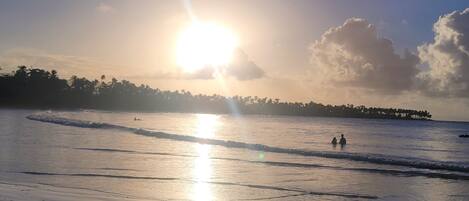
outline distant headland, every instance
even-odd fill
[[[428,111],[421,111],[408,109],[355,106],[350,104],[344,105],[328,105],[312,102],[305,103],[301,102],[284,102],[277,99],[253,97],[249,96],[245,97],[239,96],[227,97],[216,95],[191,94],[187,91],[167,91],[151,88],[147,85],[138,86],[126,80],[119,81],[113,77],[109,82],[103,74],[100,79],[90,80],[73,76],[68,80],[59,78],[56,70],[48,71],[37,68],[29,68],[20,65],[17,70],[10,73],[0,74],[0,106],[22,108],[81,109],[117,110],[161,112],[220,113],[228,113],[278,115],[307,116],[364,118],[394,119],[415,120],[430,120],[432,116]]]

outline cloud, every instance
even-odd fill
[[[255,63],[249,60],[247,55],[242,50],[238,50],[231,64],[226,66],[214,68],[208,66],[197,71],[189,73],[181,70],[170,72],[159,72],[152,74],[130,75],[129,69],[133,69],[127,66],[123,66],[108,64],[90,58],[49,53],[41,50],[26,48],[16,48],[7,51],[0,55],[0,66],[3,72],[15,70],[18,65],[25,65],[29,67],[39,67],[48,70],[58,70],[60,74],[66,77],[73,75],[87,76],[91,78],[99,76],[103,74],[110,76],[124,77],[137,79],[158,79],[203,80],[208,80],[213,79],[217,76],[232,77],[242,81],[260,78],[264,76],[264,71],[258,67]]]
[[[241,81],[257,79],[262,78],[266,73],[258,66],[254,62],[250,60],[247,54],[241,49],[237,49],[234,53],[232,61],[228,65],[216,67],[208,66],[197,71],[192,73],[186,73],[182,74],[182,78],[187,79],[212,79],[216,77],[216,76],[233,77]]]
[[[96,6],[96,10],[99,12],[104,13],[108,13],[116,10],[111,6],[110,5],[103,2],[102,2],[100,3]]]
[[[228,65],[216,67],[208,66],[197,71],[193,73],[186,73],[181,75],[185,79],[212,79],[216,77],[216,76],[233,77],[241,81],[257,79],[262,78],[266,73],[252,61],[251,61],[246,53],[242,49],[237,49],[234,53],[232,61]]]
[[[419,62],[419,58],[406,50],[403,57],[395,53],[391,39],[379,38],[375,27],[363,19],[352,18],[346,20],[343,25],[330,29],[323,34],[320,40],[314,42],[310,48],[312,53],[311,61],[314,66],[315,73],[319,79],[337,86],[343,86],[359,88],[371,90],[378,93],[392,94],[411,89],[414,83],[416,74],[419,72],[416,66]]]
[[[420,84],[420,88],[425,94],[433,96],[468,97],[469,97],[469,7],[462,12],[456,11],[440,17],[433,27],[435,34],[434,41],[418,47],[419,56],[424,63],[428,65],[429,70],[419,74]]]
[[[245,52],[239,49],[238,49],[235,54],[232,63],[224,70],[226,70],[226,74],[234,77],[239,80],[248,80],[257,79],[263,77],[266,73],[258,66],[252,61],[250,60]]]
[[[265,76],[265,72],[258,66],[254,62],[250,60],[247,54],[241,49],[237,49],[234,54],[233,61],[232,59],[231,63],[225,66],[219,66],[215,67],[211,66],[207,66],[196,71],[192,72],[185,72],[181,70],[176,71],[172,72],[159,72],[149,76],[148,75],[136,76],[130,76],[133,78],[141,78],[166,79],[174,79],[197,80],[208,80],[213,79],[218,76],[229,77],[233,77],[240,81],[252,80],[261,78]]]
[[[181,76],[182,79],[201,79],[205,80],[209,79],[213,79],[215,75],[214,76],[215,71],[214,69],[209,67],[206,67],[191,73],[182,73]]]

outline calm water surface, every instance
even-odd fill
[[[469,140],[458,138],[458,134],[469,134],[469,124],[431,121],[413,121],[271,116],[242,116],[199,114],[161,113],[132,113],[92,111],[41,111],[0,109],[0,181],[30,183],[56,187],[63,190],[78,189],[88,196],[104,196],[113,197],[122,200],[328,200],[469,200]],[[344,132],[349,144],[345,147],[333,147],[329,143],[332,138]],[[91,122],[99,122],[122,127],[106,128],[88,128]],[[206,143],[199,143],[198,139],[217,139]],[[126,128],[137,128],[144,132],[134,132]],[[56,123],[35,121],[39,118]],[[26,119],[34,113],[36,120]],[[135,116],[142,121],[134,121]]]

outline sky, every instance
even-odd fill
[[[4,72],[9,72],[19,65],[24,65],[58,70],[59,75],[66,77],[73,75],[97,78],[102,74],[166,90],[188,90],[193,93],[253,96],[279,98],[286,101],[319,102],[327,104],[349,104],[386,107],[396,107],[429,110],[436,119],[469,121],[469,95],[469,9],[469,1],[461,0],[430,1],[426,0],[357,0],[353,1],[335,0],[294,0],[290,1],[270,0],[205,1],[173,0],[164,1],[96,0],[79,1],[65,0],[0,0],[0,66]],[[177,45],[181,33],[194,22],[194,18],[202,22],[212,22],[229,29],[238,38],[238,46],[231,62],[218,77],[211,68],[200,69],[196,72],[185,72],[177,63]]]

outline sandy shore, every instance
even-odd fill
[[[81,189],[73,188],[61,187],[45,184],[11,183],[3,181],[0,181],[0,201],[30,201],[34,200],[43,201],[79,201],[84,200],[95,201],[104,201],[133,200],[144,200],[146,199],[125,196],[112,192],[107,192],[97,191],[90,189]]]

